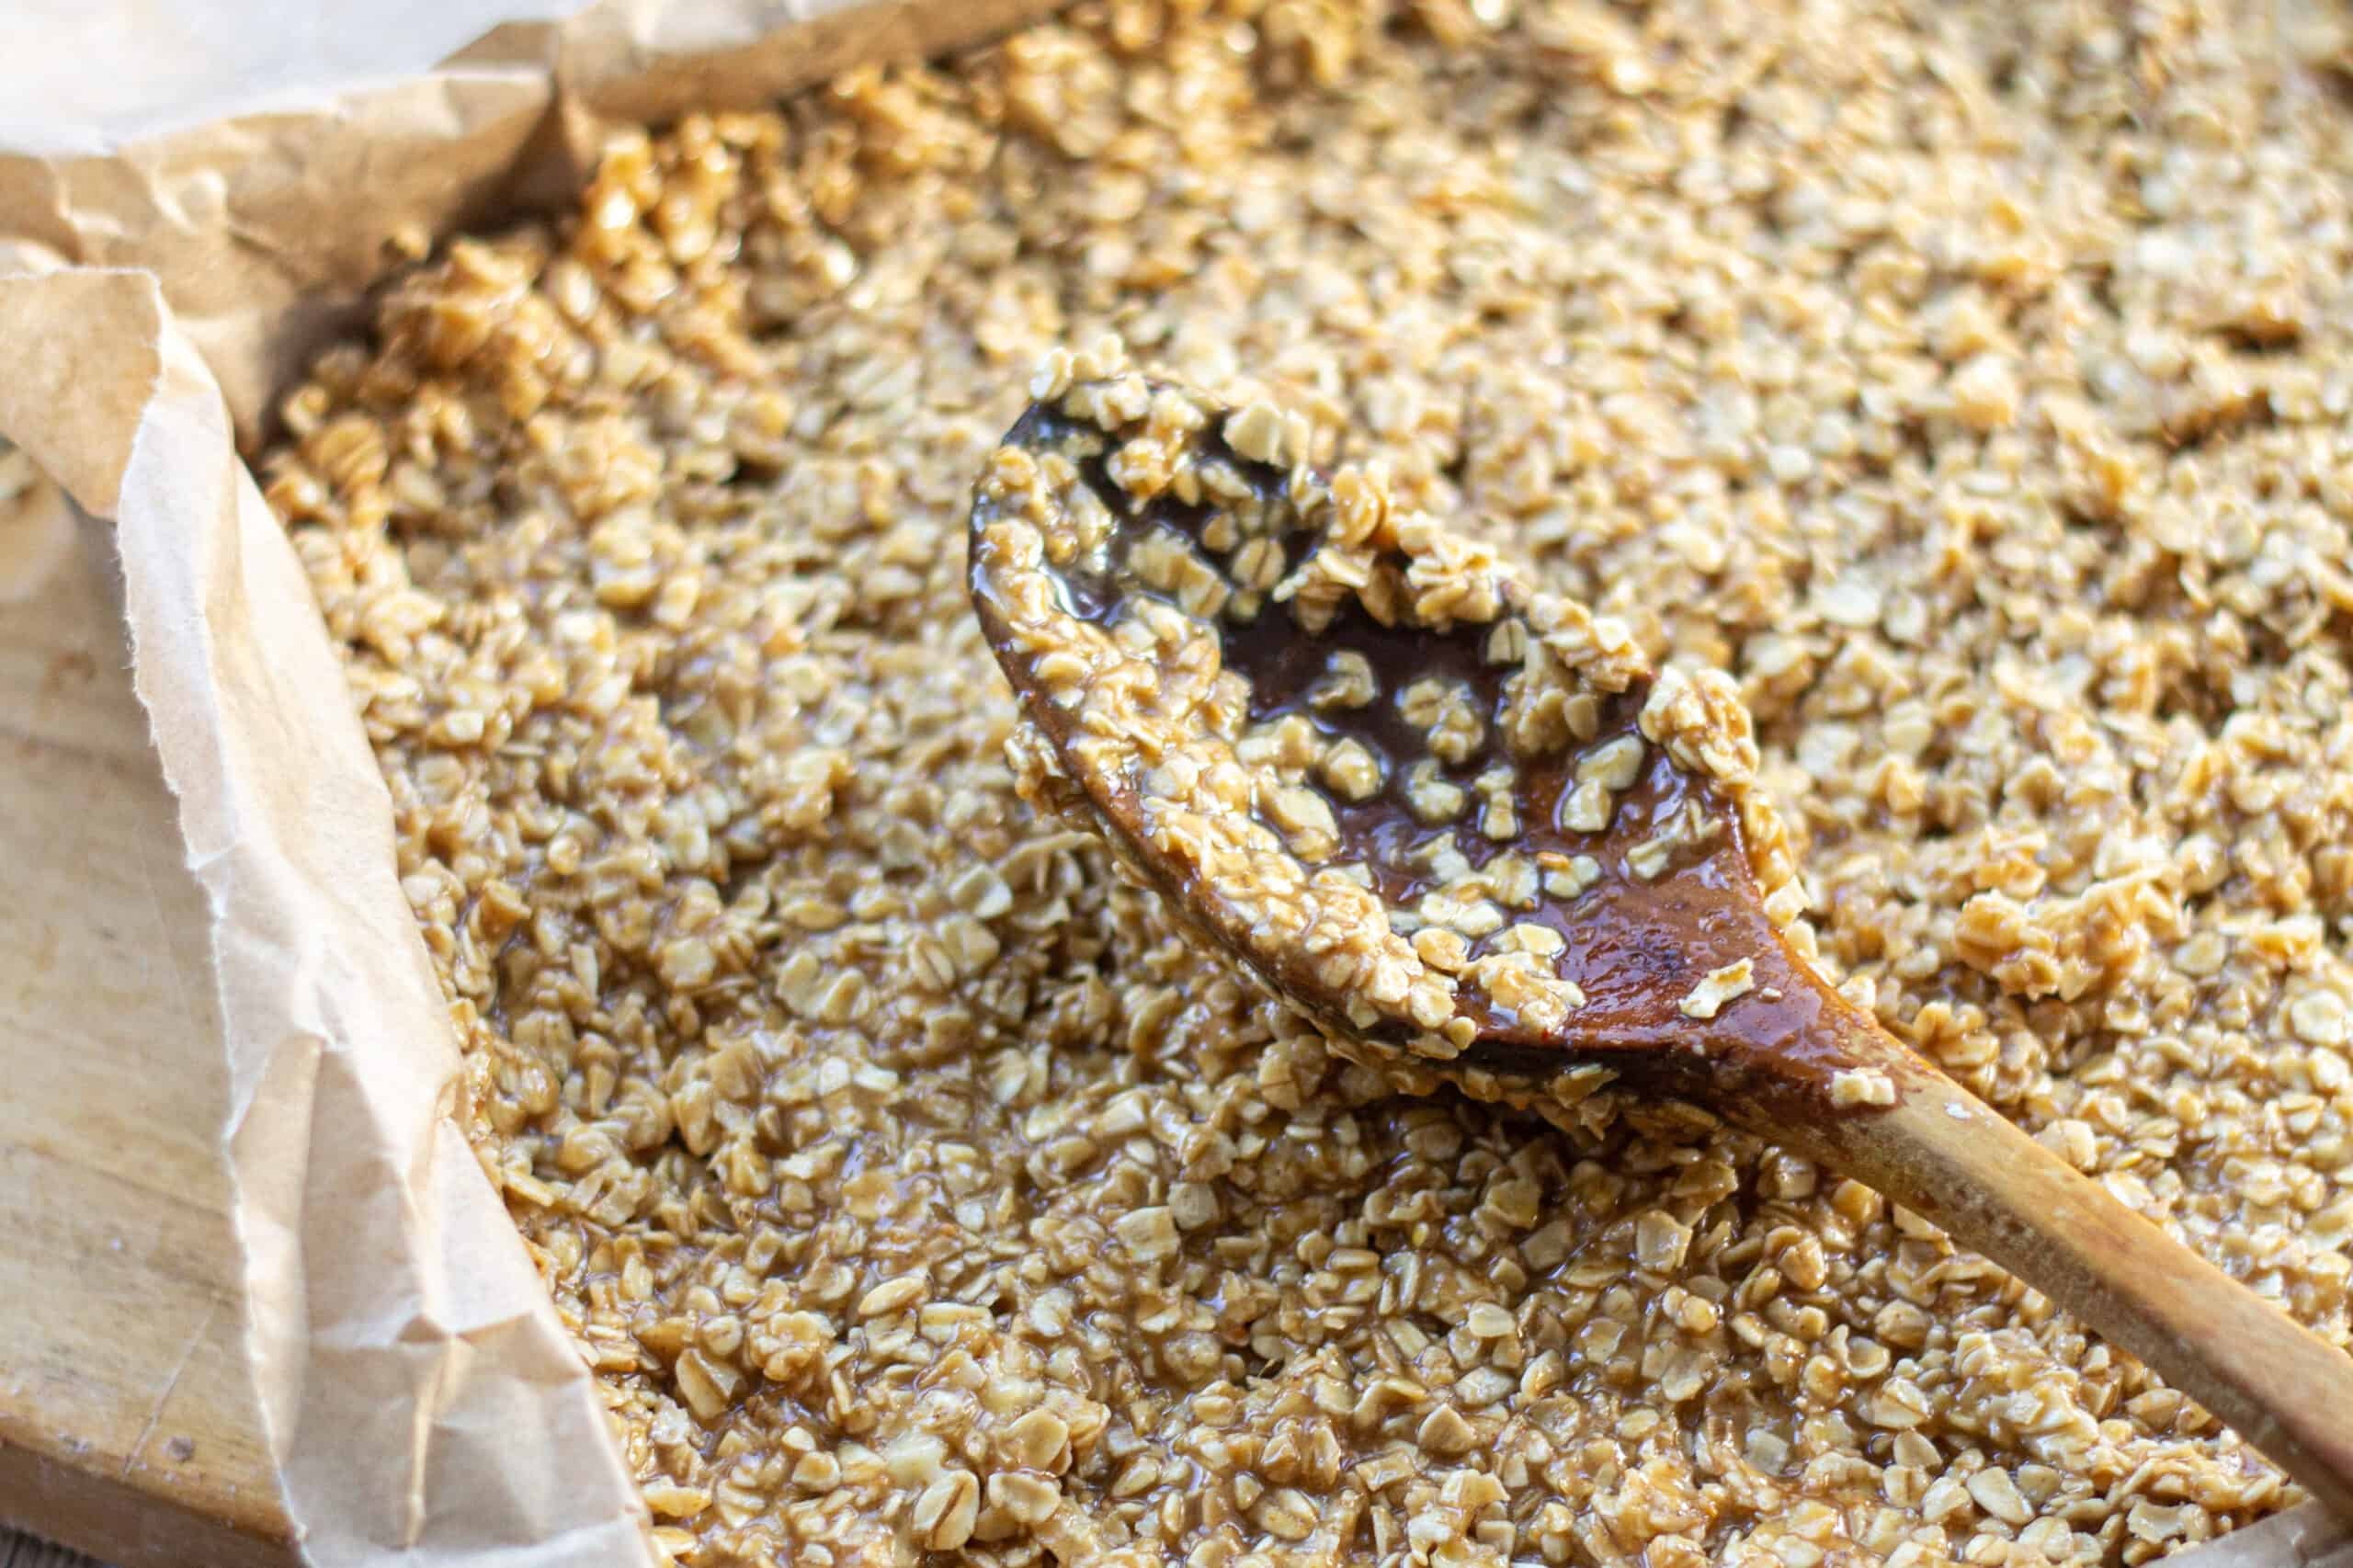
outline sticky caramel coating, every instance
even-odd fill
[[[1225,945],[1325,1023],[1336,1050],[1370,1063],[1450,1062],[1499,1028],[1539,1042],[1572,1039],[1588,971],[1563,946],[1588,892],[1610,876],[1654,882],[1747,817],[1772,905],[1786,921],[1802,905],[1776,816],[1753,790],[1756,754],[1736,691],[1719,672],[1654,674],[1623,626],[1540,591],[1454,529],[1394,505],[1385,465],[1344,466],[1327,479],[1304,462],[1305,428],[1263,403],[1226,408],[1180,385],[1146,379],[1112,346],[1050,357],[1031,383],[1038,400],[983,466],[972,504],[974,601],[1043,736],[1023,753],[1079,784],[1127,853]],[[1570,1104],[1591,1095],[1602,1079],[1556,1051]],[[1615,824],[1616,803],[1649,775],[1643,816]],[[1644,761],[1655,744],[1672,759],[1670,796]]]

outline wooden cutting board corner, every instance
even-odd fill
[[[0,1520],[128,1568],[284,1568],[296,1559],[244,1348],[243,1269],[231,1216],[231,1179],[217,1135],[226,1107],[226,1071],[205,951],[202,895],[180,858],[175,812],[131,683],[111,546],[103,530],[85,525],[32,596],[0,607]]]

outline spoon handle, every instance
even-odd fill
[[[1869,1184],[1945,1229],[1956,1241],[1999,1263],[2188,1394],[2288,1472],[2339,1517],[2353,1520],[2353,1356],[2330,1345],[2182,1244],[1917,1057],[1881,1037],[1883,1062],[1901,1057],[1898,1102],[1881,1111],[1814,1119],[1810,1137],[1790,1139],[1844,1174]]]

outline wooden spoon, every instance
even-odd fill
[[[1086,359],[1053,363],[975,490],[970,584],[980,621],[1035,727],[1019,740],[1027,781],[1066,812],[1092,814],[1126,866],[1198,932],[1253,969],[1352,1056],[1381,1062],[1410,1087],[1451,1079],[1485,1096],[1574,1102],[1608,1083],[1681,1097],[1880,1190],[2018,1275],[2195,1398],[2338,1513],[2353,1517],[2353,1361],[2174,1240],[1994,1112],[1839,995],[1802,958],[1802,894],[1771,805],[1751,786],[1756,756],[1745,713],[1723,676],[1652,671],[1619,629],[1541,595],[1427,519],[1395,516],[1378,474],[1303,467],[1304,429],[1261,405],[1236,412]]]

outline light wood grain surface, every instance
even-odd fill
[[[104,535],[86,529],[29,601],[0,607],[0,1521],[99,1554],[120,1568],[193,1563],[254,1568],[293,1560],[243,1351],[242,1270],[231,1221],[229,1175],[216,1142],[227,1089],[202,940],[202,898],[177,858],[171,805],[133,693]],[[51,1559],[0,1543],[0,1565],[49,1564]]]

